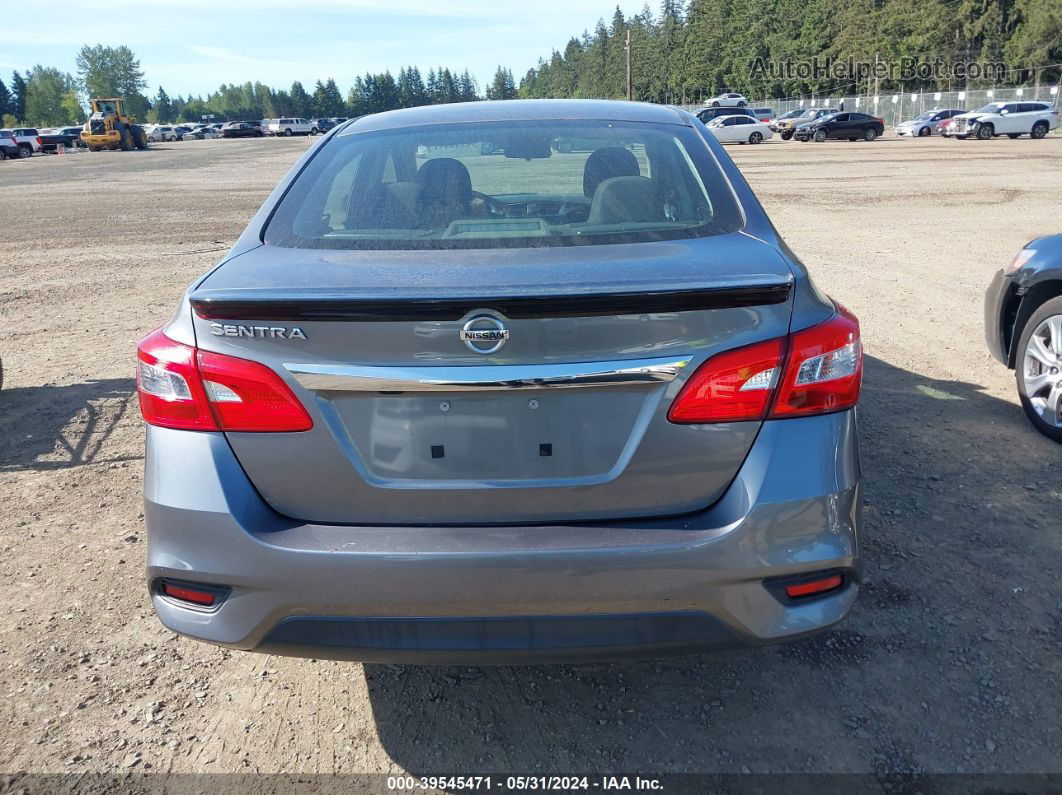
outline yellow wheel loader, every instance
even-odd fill
[[[126,113],[125,100],[121,98],[91,98],[92,113],[79,136],[91,152],[105,149],[128,151],[134,149],[146,149],[148,145],[146,132],[141,125],[135,123],[135,118]]]

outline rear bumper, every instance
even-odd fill
[[[149,584],[164,578],[231,587],[229,596],[213,611],[186,606],[152,590],[153,605],[164,625],[185,635],[232,648],[302,656],[369,661],[455,663],[549,661],[670,654],[778,642],[817,632],[842,619],[855,601],[859,578],[860,475],[854,412],[766,423],[742,468],[724,497],[709,509],[682,517],[534,527],[362,527],[310,525],[273,513],[249,483],[222,435],[149,428],[145,485]],[[845,587],[810,601],[784,604],[763,586],[764,578],[839,568],[847,573]]]

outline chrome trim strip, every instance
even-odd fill
[[[297,363],[285,363],[284,367],[306,388],[317,391],[395,392],[435,392],[515,390],[639,385],[671,382],[691,360],[689,356],[570,364],[443,366],[424,367],[340,365]]]

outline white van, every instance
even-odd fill
[[[270,119],[268,127],[269,134],[286,136],[297,135],[318,135],[319,129],[307,119],[288,117],[289,118]]]

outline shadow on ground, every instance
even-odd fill
[[[1051,640],[1062,628],[1055,602],[1058,576],[1057,518],[1062,512],[1057,469],[1061,449],[1029,428],[1018,405],[991,397],[974,384],[931,380],[872,358],[867,361],[861,420],[866,499],[863,547],[868,580],[852,616],[834,631],[790,645],[658,661],[575,666],[466,668],[365,665],[365,674],[379,739],[394,762],[414,775],[469,772],[675,772],[856,771],[904,781],[923,772],[1054,769],[1051,743],[1028,743],[1029,726],[1046,726],[1057,720],[1058,696],[1028,683],[1042,663],[1055,659]]]
[[[124,456],[100,457],[103,446],[122,420],[137,412],[134,380],[129,378],[90,381],[64,386],[47,386],[13,388],[0,391],[0,471],[30,469],[43,470],[73,467],[91,463],[108,463],[137,459],[142,456]]]

